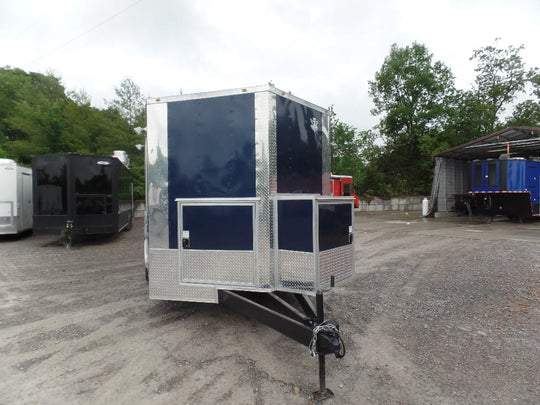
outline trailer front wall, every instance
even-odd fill
[[[67,221],[72,221],[74,234],[90,234],[113,233],[130,226],[133,214],[132,179],[128,169],[116,158],[103,156],[64,154],[37,155],[33,159],[34,183],[34,228],[37,233],[61,234],[65,229]]]
[[[255,197],[255,139],[254,94],[241,94],[214,98],[191,100],[169,103],[167,115],[168,141],[168,206],[174,206],[176,198],[220,198]],[[176,211],[172,209],[169,213],[169,249],[178,249]]]
[[[276,214],[273,199],[277,192],[330,194],[330,162],[329,117],[320,109],[303,104],[291,96],[270,91],[248,91],[229,94],[180,96],[150,101],[147,106],[148,125],[146,152],[148,265],[150,281],[150,297],[158,299],[180,299],[188,301],[217,302],[217,285],[271,291],[276,285],[276,261],[274,219]],[[226,208],[234,211],[234,215],[217,226],[213,220]],[[290,261],[296,268],[301,255],[294,252]],[[202,229],[209,227],[217,231],[211,235]],[[252,207],[252,211],[237,208],[247,205]],[[314,267],[310,265],[312,289]],[[243,233],[245,237],[233,236],[236,232]]]
[[[151,298],[178,299],[207,302],[217,302],[217,291],[212,284],[185,284],[194,272],[205,274],[212,265],[219,262],[236,263],[231,258],[240,256],[233,251],[241,249],[245,241],[238,241],[237,249],[229,249],[234,241],[231,235],[241,229],[256,229],[253,245],[257,259],[257,271],[231,277],[232,285],[243,279],[247,284],[264,289],[270,288],[274,259],[271,253],[272,235],[270,220],[272,212],[269,196],[277,191],[276,138],[276,95],[267,91],[242,94],[230,94],[215,98],[195,98],[191,100],[174,100],[147,104],[148,127],[146,167],[147,177],[147,227],[149,254],[150,292]],[[189,198],[232,199],[251,199],[257,197],[255,222],[251,223],[251,216],[241,210],[235,214],[235,223],[220,227],[224,230],[213,237],[213,243],[221,243],[227,250],[215,251],[213,259],[207,255],[205,260],[197,260],[195,250],[191,250],[185,258],[195,265],[187,279],[183,281],[181,273],[170,269],[180,269],[178,215],[176,199]],[[206,207],[210,216],[216,216],[222,209],[217,202],[215,207]],[[208,225],[200,223],[189,231],[195,234]],[[225,274],[230,270],[222,269],[220,273]],[[251,261],[251,253],[246,255]]]
[[[36,214],[45,216],[54,215],[67,215],[68,208],[67,197],[67,176],[66,172],[67,164],[65,156],[52,155],[50,156],[42,156],[33,159],[34,183],[34,206]]]

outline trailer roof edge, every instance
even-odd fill
[[[328,113],[328,109],[307,101],[288,92],[281,90],[270,84],[255,86],[222,90],[177,95],[160,97],[152,97],[147,99],[147,105],[180,101],[201,99],[226,96],[242,94],[250,94],[262,92],[270,92],[307,106],[324,113]]]

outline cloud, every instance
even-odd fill
[[[490,1],[443,0],[435,2],[426,0],[362,2],[353,1],[289,0],[228,0],[183,1],[173,0],[94,0],[90,2],[4,0],[0,17],[0,66],[9,65],[32,71],[46,72],[51,69],[60,74],[67,89],[85,89],[92,97],[93,104],[101,106],[104,99],[114,98],[114,89],[124,77],[131,77],[148,96],[164,96],[174,94],[217,90],[264,84],[271,80],[276,86],[323,107],[333,105],[340,119],[362,130],[371,128],[378,120],[369,113],[372,107],[367,84],[380,68],[393,43],[406,47],[414,41],[425,44],[436,60],[444,62],[455,74],[458,86],[469,87],[474,78],[474,67],[469,59],[474,49],[492,44],[495,37],[503,37],[501,44],[526,45],[522,55],[529,66],[540,66],[540,53],[536,30],[540,7],[538,0]]]

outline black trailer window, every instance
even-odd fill
[[[64,156],[47,156],[43,155],[35,158],[33,163],[37,195],[35,197],[36,211],[37,215],[67,215],[66,162]]]
[[[498,166],[497,162],[492,162],[494,163],[488,163],[487,173],[488,179],[487,177],[488,184],[486,184],[490,187],[497,187],[498,185]]]
[[[189,231],[190,238],[189,249],[208,250],[223,250],[227,251],[234,250],[253,250],[253,206],[188,206],[183,206],[183,231]]]
[[[285,250],[309,252],[313,252],[313,200],[280,200],[278,203],[278,249]]]
[[[90,157],[80,157],[71,161],[71,169],[74,177],[76,202],[76,211],[77,215],[88,215],[109,214],[113,214],[112,189],[112,176],[114,165],[110,160],[101,160],[98,158]]]
[[[474,186],[475,188],[479,188],[482,187],[482,177],[483,179],[482,172],[482,165],[480,164],[475,164],[473,165],[474,175]]]
[[[351,243],[349,236],[352,223],[352,214],[351,205],[347,204],[323,204],[319,206],[319,250],[322,251],[344,246]]]

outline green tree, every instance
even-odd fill
[[[132,163],[131,168],[134,178],[135,195],[139,197],[144,196],[144,154],[136,149],[135,144],[144,143],[144,136],[136,134],[127,119],[121,116],[119,111],[113,108],[102,110],[92,107],[88,94],[83,91],[77,92],[66,92],[59,77],[52,74],[28,73],[20,69],[5,67],[0,69],[0,156],[14,159],[20,163],[31,164],[31,155],[50,153],[64,153],[68,152],[109,156],[116,150],[124,150],[128,152]],[[144,116],[143,111],[136,119],[141,120]]]
[[[453,104],[453,109],[450,114],[450,118],[440,138],[440,151],[450,148],[477,138],[481,135],[485,134],[486,129],[492,125],[490,117],[491,108],[476,91],[466,90],[461,90],[456,92],[455,98]]]
[[[540,126],[540,70],[536,67],[528,71],[528,79],[531,89],[529,95],[536,99],[528,99],[517,104],[514,108],[512,115],[507,119],[506,126],[527,126],[536,127]]]
[[[331,145],[332,149],[332,173],[336,174],[353,176],[354,181],[356,188],[360,185],[363,179],[364,174],[365,162],[362,157],[362,140],[354,127],[339,121],[337,121],[332,127]]]
[[[141,119],[142,119],[145,107],[145,97],[141,92],[139,86],[133,82],[131,78],[128,77],[123,79],[118,87],[115,87],[116,98],[111,101],[106,101],[106,104],[109,108],[117,110],[124,119],[133,127],[137,126],[138,124],[142,124]]]
[[[506,49],[498,48],[496,44],[475,50],[470,59],[477,61],[475,84],[473,91],[477,98],[479,107],[477,109],[481,115],[479,119],[482,123],[476,136],[488,134],[503,126],[500,116],[507,106],[514,102],[519,95],[523,94],[530,79],[531,71],[527,71],[520,53],[524,48],[522,44],[518,47],[510,46]]]
[[[536,97],[539,102],[540,100],[540,70],[537,66],[529,71],[529,83],[532,85],[533,89],[532,94]]]
[[[369,93],[375,105],[372,114],[382,116],[377,128],[386,140],[385,151],[385,158],[380,160],[387,177],[387,182],[395,188],[392,192],[398,194],[425,193],[430,187],[432,172],[432,151],[437,148],[438,136],[448,122],[451,116],[452,101],[455,96],[454,77],[449,68],[439,61],[434,62],[433,57],[424,45],[413,42],[412,46],[401,48],[394,44],[391,48],[390,54],[385,60],[381,68],[375,75],[375,80],[369,82]]]
[[[507,120],[505,126],[525,126],[536,127],[540,126],[540,104],[533,100],[527,100],[516,105],[511,116]]]
[[[374,132],[370,130],[364,131],[359,131],[352,126],[339,120],[333,108],[334,107],[330,107],[331,127],[331,148],[332,152],[331,159],[331,170],[333,174],[344,175],[349,175],[353,177],[355,189],[357,193],[361,193],[364,188],[364,180],[369,170],[368,166],[372,151],[374,146],[375,136]]]
[[[22,163],[30,164],[31,154],[50,153],[61,151],[65,148],[63,109],[68,101],[59,77],[54,76],[53,74],[27,73],[19,69],[14,69],[8,67],[0,69],[0,83],[2,103],[0,109],[0,126],[5,136],[0,140],[2,149],[11,157]]]
[[[73,101],[79,106],[90,106],[91,104],[91,98],[89,94],[83,89],[77,91],[75,90],[69,91],[67,94],[69,98]]]

